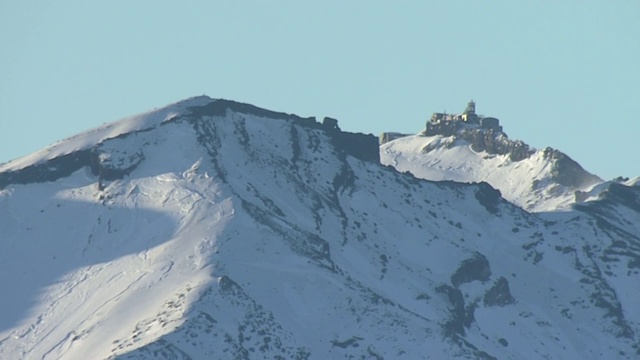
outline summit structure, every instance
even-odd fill
[[[457,134],[462,130],[483,130],[483,133],[489,131],[496,135],[504,134],[503,129],[498,119],[494,117],[487,117],[476,114],[476,103],[471,99],[463,112],[458,114],[449,114],[445,112],[434,112],[426,123],[426,128],[419,134],[425,136],[433,136],[437,135],[448,136],[452,136]],[[382,145],[391,141],[412,135],[408,134],[395,132],[382,132],[379,136],[379,144]]]
[[[464,112],[457,114],[433,113],[427,122],[425,129],[415,135],[397,135],[393,138],[394,133],[383,133],[387,137],[381,136],[381,160],[383,164],[390,165],[400,171],[407,171],[419,178],[436,181],[449,180],[460,182],[478,182],[485,181],[500,191],[506,199],[528,211],[537,212],[555,210],[568,207],[591,197],[593,187],[603,182],[600,178],[584,170],[580,165],[565,154],[549,147],[538,150],[531,147],[523,141],[509,138],[497,118],[478,115],[476,111],[476,104],[473,100],[468,103]]]
[[[424,134],[428,136],[439,135],[443,135],[448,136],[456,134],[459,130],[465,127],[480,128],[494,131],[498,133],[502,133],[502,128],[497,118],[491,117],[485,117],[476,113],[476,103],[472,100],[468,103],[464,112],[460,114],[433,113],[431,117],[427,122]]]

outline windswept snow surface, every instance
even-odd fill
[[[153,128],[183,112],[189,107],[205,105],[214,101],[216,101],[206,96],[200,96],[191,98],[157,109],[123,119],[119,121],[104,125],[50,145],[43,149],[34,153],[0,165],[0,172],[11,171],[18,170],[27,166],[36,164],[81,150],[88,149],[97,144],[107,139],[114,138],[120,135],[142,130],[147,130]]]
[[[433,183],[349,155],[339,148],[334,131],[295,117],[240,110],[221,101],[207,100],[175,112],[164,109],[135,119],[151,130],[98,136],[95,145],[84,135],[58,143],[57,149],[97,148],[95,156],[137,160],[132,171],[118,179],[103,179],[87,166],[54,181],[6,185],[0,192],[0,304],[0,359],[317,359],[352,358],[417,359],[465,358],[470,359],[638,359],[640,321],[638,279],[640,275],[640,188],[617,184],[604,195],[578,209],[546,214],[531,214],[505,201],[487,184]],[[13,169],[32,166],[54,155],[40,154],[7,166]],[[118,123],[123,129],[144,130],[142,126]],[[129,167],[129,162],[113,161],[107,165]]]
[[[390,165],[402,172],[409,172],[419,178],[436,181],[449,180],[468,183],[485,181],[501,192],[504,198],[526,210],[536,212],[564,209],[576,202],[575,191],[588,191],[598,182],[590,182],[578,187],[565,186],[554,180],[554,163],[544,156],[544,150],[537,150],[528,158],[518,161],[512,161],[508,154],[500,155],[474,151],[469,143],[453,136],[434,136],[412,135],[383,144],[380,150],[381,162],[386,165]]]

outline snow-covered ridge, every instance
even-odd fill
[[[176,116],[183,114],[191,107],[198,106],[202,106],[217,101],[206,96],[197,96],[173,104],[119,120],[109,124],[103,125],[52,144],[37,152],[8,162],[0,165],[0,172],[16,171],[32,165],[39,164],[75,152],[89,149],[102,141],[136,131],[140,131],[149,129],[159,125],[163,122],[171,119]]]
[[[257,116],[274,121],[281,120],[293,120],[304,126],[325,130],[333,139],[340,150],[363,160],[379,162],[379,153],[377,147],[377,140],[371,135],[349,133],[340,131],[336,119],[327,118],[321,123],[316,122],[316,118],[302,118],[298,116],[264,109],[252,105],[226,100],[218,100],[202,96],[192,98],[155,110],[147,112],[96,128],[56,143],[40,151],[0,166],[0,190],[10,184],[22,184],[55,180],[69,175],[83,167],[90,167],[93,174],[107,180],[113,180],[129,174],[144,159],[144,154],[135,149],[128,149],[119,153],[119,140],[136,133],[148,131],[172,121],[188,119],[219,118],[227,116],[227,111]]]
[[[547,211],[566,207],[576,202],[576,191],[588,191],[602,180],[581,169],[579,165],[562,153],[549,148],[538,150],[533,149],[531,155],[521,160],[514,161],[509,154],[492,154],[485,151],[476,152],[468,141],[454,137],[413,135],[398,139],[382,145],[380,149],[382,163],[393,166],[400,171],[407,171],[419,178],[437,181],[448,180],[468,183],[486,181],[501,192],[506,199],[529,211]]]
[[[463,114],[454,115],[435,113],[427,123],[426,129],[416,135],[402,136],[391,141],[380,143],[381,160],[383,164],[390,165],[401,171],[407,171],[420,178],[437,181],[448,180],[463,182],[476,182],[485,181],[501,191],[506,199],[529,211],[546,211],[566,208],[579,201],[584,201],[594,195],[584,195],[590,192],[592,187],[602,183],[602,179],[584,170],[580,165],[565,154],[549,147],[539,150],[531,147],[521,140],[513,140],[508,137],[496,118],[475,115],[475,104],[472,100]],[[381,139],[394,138],[382,136]]]

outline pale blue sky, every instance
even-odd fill
[[[419,132],[432,111],[461,112],[470,98],[477,101],[478,113],[499,117],[507,135],[539,148],[551,146],[565,152],[590,171],[606,179],[618,176],[639,176],[640,94],[640,0],[586,1],[410,1],[400,2],[358,1],[119,1],[22,1],[0,0],[0,163],[33,152],[53,142],[107,122],[196,95],[230,99],[303,116],[336,116],[343,130],[378,134],[382,131]]]

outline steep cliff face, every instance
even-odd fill
[[[636,267],[639,214],[635,199],[630,201],[623,186],[582,207],[559,213],[530,214],[504,200],[500,192],[486,183],[429,182],[379,164],[368,150],[370,137],[339,132],[338,124],[271,112],[248,105],[198,98],[107,127],[72,138],[19,164],[4,164],[0,175],[26,173],[62,156],[86,153],[89,159],[75,171],[5,183],[0,193],[0,288],[11,297],[0,297],[0,358],[223,359],[439,358],[500,359],[553,358],[638,358],[640,315],[634,310],[640,295],[635,289],[640,268]],[[107,169],[118,174],[106,177]]]

